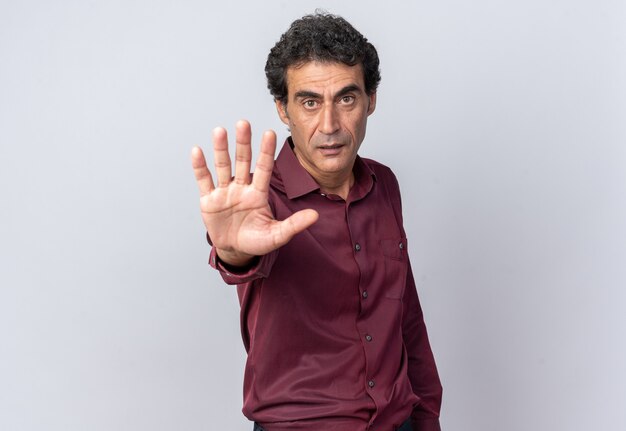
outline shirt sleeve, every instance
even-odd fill
[[[442,397],[442,388],[432,351],[430,345],[421,307],[418,297],[411,266],[409,261],[407,272],[406,284],[403,297],[403,314],[402,327],[403,339],[408,355],[408,373],[413,391],[421,400],[415,407],[411,416],[413,431],[440,431],[439,415]],[[390,186],[388,190],[394,212],[398,225],[404,234],[401,199],[399,185],[395,176],[391,174]]]
[[[220,260],[215,248],[213,245],[207,232],[207,240],[212,246],[209,258],[209,265],[219,271],[225,283],[232,285],[237,285],[249,282],[259,278],[266,278],[269,274],[278,254],[278,250],[271,252],[256,259],[251,266],[243,268],[242,271],[235,271],[231,268],[227,268],[225,264]]]
[[[403,321],[402,326],[403,338],[408,354],[408,372],[413,391],[420,399],[419,403],[414,409],[411,416],[413,431],[440,431],[439,416],[442,397],[442,388],[435,363],[421,309],[411,268],[409,263],[406,286],[403,299]]]

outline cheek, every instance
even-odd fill
[[[351,120],[350,125],[352,130],[354,134],[362,135],[364,132],[367,120],[367,116],[365,115],[361,115],[361,113],[357,113]]]
[[[301,134],[307,136],[312,136],[316,133],[317,129],[317,122],[312,119],[302,119],[298,122],[299,128],[300,135]]]

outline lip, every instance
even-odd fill
[[[345,145],[343,144],[336,144],[332,145],[329,145],[319,146],[318,149],[324,156],[332,156],[337,155],[341,152]]]

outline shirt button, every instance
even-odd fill
[[[363,291],[362,293],[362,297],[365,298],[369,297],[368,296],[368,292],[367,291]]]
[[[355,249],[357,252],[361,250],[361,245],[358,243],[355,244]]]
[[[368,382],[368,386],[371,388],[373,388],[375,386],[375,382],[373,380],[369,380]]]
[[[399,247],[401,250],[404,249],[404,245],[401,241],[399,244]]]
[[[368,334],[368,335],[365,336],[366,341],[371,342],[373,338],[372,337],[372,336]]]

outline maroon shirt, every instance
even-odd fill
[[[296,430],[352,431],[369,430],[391,431],[411,416],[415,431],[440,429],[438,420],[442,390],[427,335],[409,262],[406,236],[402,224],[400,195],[397,181],[390,169],[376,162],[358,157],[354,166],[355,182],[346,201],[335,195],[322,195],[317,183],[298,162],[287,140],[275,163],[269,195],[270,206],[276,218],[282,220],[298,210],[312,208],[319,212],[319,220],[280,249],[262,257],[256,265],[244,274],[231,274],[211,251],[210,264],[219,269],[226,283],[238,284],[243,342],[248,353],[244,382],[244,414],[264,427],[267,431]]]

